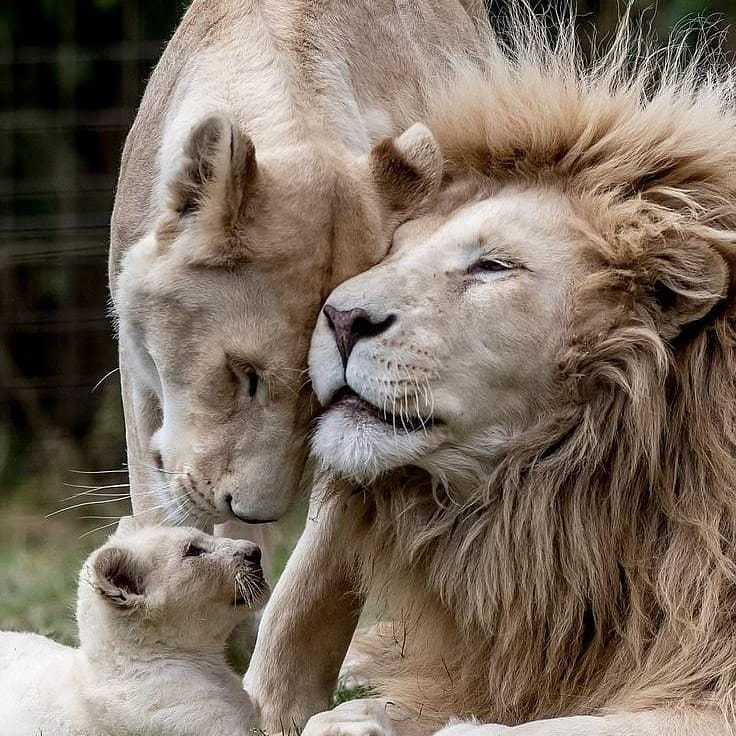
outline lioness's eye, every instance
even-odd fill
[[[258,372],[252,365],[236,358],[228,358],[228,366],[235,379],[247,389],[250,398],[254,398],[257,392],[260,379]]]
[[[247,374],[248,388],[248,393],[251,398],[255,397],[257,391],[259,380],[259,376],[255,370],[251,369]]]
[[[190,543],[185,549],[184,553],[184,557],[198,557],[206,554],[206,550],[196,544]]]
[[[486,258],[478,261],[469,268],[469,273],[498,272],[508,271],[514,268],[515,264],[511,262],[498,259],[490,259]]]

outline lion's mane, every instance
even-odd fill
[[[571,18],[563,22],[559,40],[551,41],[542,21],[522,13],[508,26],[484,75],[464,68],[436,101],[432,127],[447,155],[449,175],[508,183],[527,182],[563,189],[577,206],[580,227],[591,244],[593,274],[573,297],[572,329],[560,361],[558,402],[537,424],[496,452],[493,470],[466,504],[412,470],[380,480],[348,504],[366,585],[391,603],[392,622],[368,644],[377,664],[371,675],[379,689],[423,718],[440,723],[450,714],[510,723],[563,714],[711,702],[732,718],[736,696],[736,115],[733,74],[717,67],[704,50],[684,62],[685,41],[655,54],[625,22],[610,47],[592,63],[583,63]],[[469,455],[483,456],[483,448],[468,448]]]

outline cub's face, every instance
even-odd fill
[[[306,366],[309,340],[321,303],[333,285],[379,261],[388,248],[392,229],[433,193],[441,172],[441,158],[429,131],[417,125],[394,142],[386,142],[364,160],[339,160],[313,147],[296,147],[256,159],[251,141],[229,123],[216,118],[204,123],[191,134],[180,171],[171,181],[169,209],[150,234],[132,247],[123,261],[116,297],[132,484],[161,519],[203,527],[234,518],[253,523],[277,520],[296,497],[306,455],[306,434],[312,414]],[[410,178],[410,187],[403,187],[402,166]]]
[[[95,630],[96,617],[102,612],[107,621],[117,622],[131,631],[131,635],[145,638],[149,632],[163,642],[197,645],[223,642],[239,622],[265,602],[268,590],[260,562],[260,548],[251,542],[214,537],[192,528],[140,527],[130,519],[124,519],[118,530],[104,546],[91,555],[81,574],[79,607],[80,631],[83,638]]]
[[[323,409],[313,440],[314,450],[323,463],[349,476],[364,480],[405,464],[418,465],[441,477],[473,471],[473,457],[485,458],[496,444],[526,426],[543,408],[552,391],[559,353],[568,332],[567,300],[570,289],[585,270],[582,247],[569,225],[571,210],[562,197],[542,190],[504,190],[484,200],[463,207],[447,217],[427,217],[405,225],[397,231],[391,253],[381,264],[341,285],[331,294],[318,320],[309,357],[313,386]]]

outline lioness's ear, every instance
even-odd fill
[[[373,148],[370,158],[371,173],[386,206],[402,220],[413,216],[436,195],[440,187],[443,171],[443,158],[439,145],[430,130],[423,124],[417,123],[397,138],[384,140]]]
[[[726,297],[730,287],[730,269],[725,260],[716,249],[704,242],[691,241],[671,245],[654,256],[652,269],[654,278],[653,293],[660,319],[662,334],[668,338],[674,338],[688,325],[706,317],[719,302]]]
[[[107,601],[116,606],[129,608],[142,603],[145,597],[143,574],[130,552],[117,547],[105,547],[99,551],[92,564],[93,581],[95,588]]]
[[[257,176],[257,165],[254,145],[248,136],[223,116],[212,116],[197,125],[190,134],[184,147],[184,159],[177,173],[169,182],[170,204],[173,211],[181,217],[200,212],[209,200],[226,208],[226,214],[235,220],[239,217],[244,206],[249,188]]]

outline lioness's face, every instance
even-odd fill
[[[364,159],[337,159],[325,150],[302,145],[256,158],[250,138],[216,117],[193,131],[181,169],[169,185],[169,208],[150,233],[130,249],[123,261],[117,296],[124,384],[129,388],[127,409],[129,464],[151,507],[167,521],[204,526],[234,518],[253,523],[277,520],[295,499],[306,456],[306,435],[312,412],[306,366],[309,340],[321,304],[333,285],[374,264],[386,253],[396,222],[418,206],[439,179],[442,161],[429,131],[419,125]],[[406,189],[397,174],[404,166],[412,177]]]
[[[582,250],[568,224],[571,210],[562,198],[544,191],[503,190],[487,199],[466,206],[447,217],[427,217],[398,229],[391,253],[383,263],[339,286],[326,301],[312,341],[310,367],[314,389],[325,410],[318,422],[312,446],[323,463],[349,476],[366,479],[400,465],[414,464],[444,476],[469,470],[465,465],[476,447],[480,456],[530,422],[543,407],[552,389],[558,353],[567,328],[566,301],[570,288],[584,268]]]
[[[202,268],[187,262],[185,241],[167,252],[154,240],[138,249],[127,265],[131,287],[120,338],[138,380],[136,400],[153,412],[143,458],[131,458],[129,463],[144,462],[151,468],[152,484],[147,491],[169,516],[168,520],[193,524],[219,522],[235,516],[252,523],[279,519],[294,497],[304,459],[304,438],[310,414],[306,375],[302,367],[308,347],[307,337],[320,302],[319,288],[309,278],[309,266],[304,253],[285,254],[282,266],[255,261],[232,269]]]

